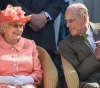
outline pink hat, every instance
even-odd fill
[[[25,23],[30,20],[31,15],[25,16],[24,17],[25,12],[23,11],[22,10],[20,6],[13,7],[13,6],[9,4],[10,5],[7,5],[6,9],[1,11],[0,12],[0,25],[11,22],[18,22],[19,21]]]

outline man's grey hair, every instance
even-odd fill
[[[77,11],[76,13],[80,15],[80,16],[87,15],[88,19],[89,18],[88,11],[87,7],[83,4],[79,3],[74,3],[76,4],[69,5],[67,8],[67,10],[71,9]]]

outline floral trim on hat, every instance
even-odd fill
[[[26,12],[22,11],[21,7],[17,6],[18,7],[13,7],[12,5],[8,5],[6,9],[2,11],[1,12],[5,15],[3,16],[8,16],[12,18],[13,20],[17,20],[25,17],[24,15],[25,13]]]
[[[12,5],[8,4],[6,9],[1,11],[0,12],[0,25],[1,25],[12,22],[20,22],[18,21],[25,23],[29,21],[31,16],[33,15],[29,15],[25,16],[25,14],[24,16],[25,12],[21,10],[23,9],[19,6],[17,6],[13,7]]]

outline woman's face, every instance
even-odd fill
[[[22,35],[25,24],[21,22],[12,22],[14,23],[10,23],[6,24],[6,25],[4,29],[4,38],[9,41],[17,41],[21,36]]]

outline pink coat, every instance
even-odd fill
[[[33,40],[31,40],[24,38],[21,37],[18,43],[14,45],[10,45],[3,39],[1,35],[0,36],[0,76],[13,76],[14,74],[19,75],[24,75],[33,76],[31,77],[35,78],[35,83],[32,85],[37,85],[41,84],[42,78],[42,73],[43,73],[42,71],[40,62],[38,58],[38,52],[36,48],[36,46]],[[5,85],[6,87],[6,84],[0,84],[0,88]]]

